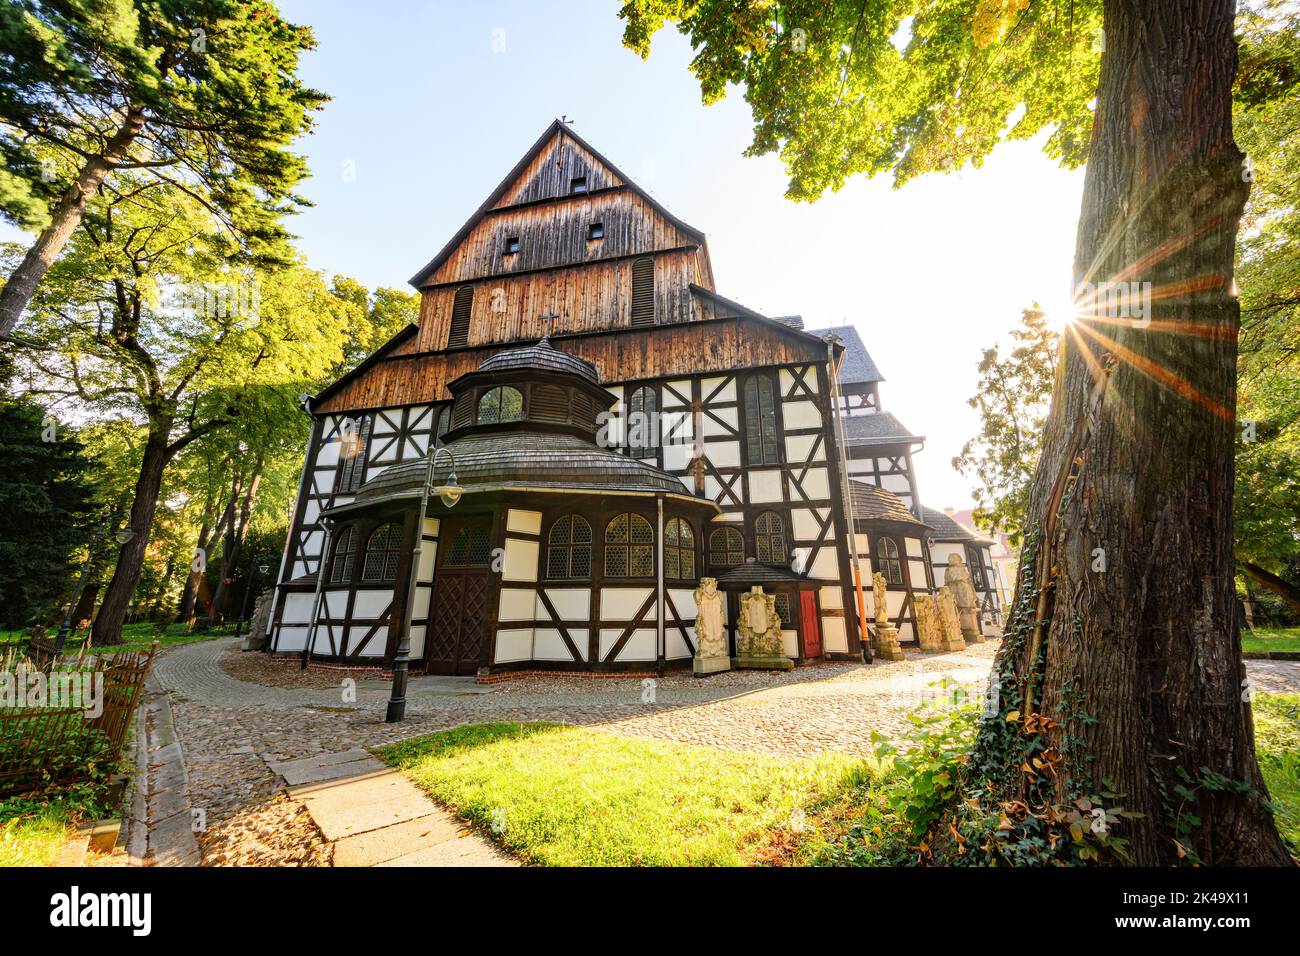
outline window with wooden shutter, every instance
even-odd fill
[[[569,420],[569,403],[567,391],[559,386],[548,384],[539,384],[531,386],[530,407],[530,416],[533,420],[564,423]]]
[[[631,326],[646,326],[655,324],[654,289],[654,263],[652,258],[645,257],[634,260],[632,264],[632,297]]]
[[[746,434],[747,464],[752,465],[778,464],[780,460],[776,420],[776,403],[777,391],[772,376],[767,373],[759,373],[748,378],[744,386],[744,407]]]
[[[459,429],[470,424],[473,416],[474,404],[472,393],[464,392],[456,399],[452,408],[451,423],[451,429]]]
[[[453,306],[452,317],[447,346],[451,347],[467,345],[474,294],[473,286],[464,286],[456,291]]]

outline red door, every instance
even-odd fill
[[[811,658],[820,657],[822,653],[815,592],[811,590],[804,590],[799,592],[804,646],[804,658]]]

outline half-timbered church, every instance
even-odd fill
[[[314,424],[275,598],[268,650],[360,665],[392,661],[403,625],[409,628],[411,666],[442,674],[488,674],[514,670],[652,671],[689,664],[694,653],[695,589],[702,576],[716,577],[734,623],[739,595],[758,584],[775,597],[786,655],[796,661],[861,658],[873,569],[890,581],[890,617],[907,626],[911,593],[934,588],[933,527],[925,520],[910,462],[917,439],[880,408],[879,374],[852,327],[807,331],[797,317],[767,318],[716,291],[705,233],[678,219],[566,125],[554,122],[443,249],[411,279],[422,295],[418,320],[306,404]]]

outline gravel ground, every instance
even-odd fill
[[[676,672],[649,684],[639,678],[596,679],[558,675],[527,676],[483,687],[468,678],[418,677],[411,681],[406,721],[395,725],[382,722],[389,684],[373,672],[302,671],[292,662],[273,662],[259,654],[241,654],[230,638],[170,649],[157,664],[158,679],[172,694],[174,720],[185,751],[192,807],[205,810],[208,828],[199,837],[205,865],[328,865],[331,851],[298,803],[290,799],[263,759],[282,760],[384,744],[471,722],[549,720],[641,737],[795,758],[833,751],[857,755],[869,754],[872,731],[893,735],[906,726],[905,715],[921,703],[944,693],[936,684],[946,676],[979,694],[997,648],[995,641],[943,655],[910,654],[906,661],[877,664],[818,664],[783,673],[740,671],[699,679]],[[1300,692],[1300,663],[1250,661],[1250,674],[1261,691]]]

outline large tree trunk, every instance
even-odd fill
[[[231,589],[228,580],[232,582],[238,570],[238,563],[242,554],[242,547],[261,479],[262,460],[259,454],[247,492],[243,498],[238,519],[228,524],[217,588],[214,594],[212,616],[214,623],[223,623]]]
[[[171,421],[153,423],[144,449],[127,526],[134,531],[134,535],[120,550],[114,573],[104,594],[92,631],[92,646],[106,646],[121,643],[123,622],[140,577],[144,556],[149,540],[165,467],[172,456],[168,441]]]
[[[1027,567],[1018,580],[1015,607],[995,667],[1001,681],[1001,719],[983,723],[975,755],[976,774],[992,778],[1001,799],[1069,807],[1081,796],[1116,790],[1109,804],[1145,814],[1112,824],[1112,835],[1128,839],[1134,865],[1172,865],[1186,853],[1210,865],[1285,864],[1290,860],[1260,799],[1266,793],[1256,760],[1235,607],[1232,519],[1237,304],[1232,287],[1235,234],[1248,189],[1231,129],[1231,91],[1236,65],[1232,0],[1106,0],[1104,56],[1076,250],[1075,274],[1104,292],[1082,308],[1099,313],[1067,329],[1042,456],[1032,485],[1026,541]],[[1154,319],[1149,326],[1106,311],[1107,282],[1153,283]],[[1245,793],[1201,772],[1203,767],[1240,784]],[[1026,758],[1040,757],[1036,776],[1021,768]],[[1025,717],[1038,714],[1055,722],[1033,726]],[[1189,801],[1175,794],[1180,784],[1194,793]]]
[[[1262,567],[1251,562],[1242,562],[1242,566],[1248,574],[1269,590],[1283,599],[1295,612],[1300,613],[1300,590]]]
[[[63,194],[53,211],[50,224],[43,230],[0,290],[0,338],[6,338],[13,330],[44,275],[59,256],[73,233],[81,222],[87,205],[111,170],[126,157],[131,146],[144,128],[144,113],[137,109],[131,109],[103,152],[86,160],[76,179]]]

